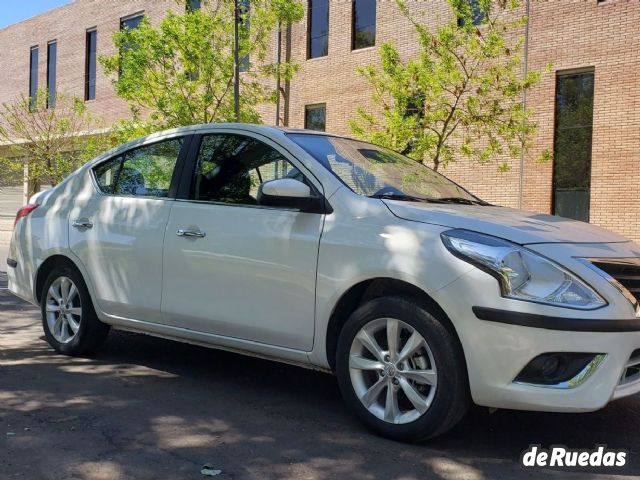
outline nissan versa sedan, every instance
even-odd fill
[[[640,245],[587,223],[489,205],[438,173],[398,153],[361,141],[316,132],[237,124],[192,126],[163,132],[128,143],[89,162],[51,190],[39,194],[18,212],[8,260],[9,290],[41,308],[45,338],[58,353],[81,356],[99,347],[111,327],[267,358],[335,373],[346,404],[371,430],[395,440],[415,441],[439,435],[458,423],[471,403],[494,408],[583,413],[604,407],[609,401],[640,392]]]

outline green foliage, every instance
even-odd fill
[[[384,43],[380,49],[381,67],[365,66],[357,70],[373,88],[372,100],[380,112],[373,112],[361,107],[356,118],[350,121],[351,129],[357,136],[406,154],[436,169],[464,156],[483,164],[503,155],[514,158],[530,148],[530,139],[537,127],[530,120],[531,111],[523,109],[521,101],[523,93],[539,82],[542,72],[529,71],[524,79],[522,68],[523,37],[518,30],[527,20],[516,12],[521,2],[514,0],[498,2],[479,0],[474,8],[468,0],[448,0],[452,13],[450,21],[433,29],[414,17],[403,0],[396,0],[401,11],[411,22],[417,35],[420,51],[416,58],[403,61],[396,47],[390,43]],[[500,171],[508,170],[508,164],[502,163],[497,166]],[[484,18],[480,26],[472,23],[479,17]]]
[[[14,179],[22,177],[26,165],[28,169],[28,178],[32,194],[43,185],[56,185],[70,173],[89,159],[111,147],[110,139],[104,134],[94,133],[99,127],[99,122],[88,112],[82,100],[60,93],[56,94],[56,108],[46,108],[47,91],[42,90],[37,93],[35,101],[23,95],[15,102],[2,104],[0,111],[0,142],[10,145],[10,155],[0,158],[0,176]],[[94,132],[91,136],[83,135],[90,131]],[[6,183],[1,178],[0,183]]]
[[[137,28],[117,32],[113,39],[119,53],[99,59],[106,73],[112,76],[117,94],[129,103],[134,119],[117,126],[120,135],[144,133],[160,129],[193,124],[235,121],[233,92],[234,72],[234,5],[232,0],[220,0],[214,4],[203,1],[203,8],[181,14],[170,13],[155,27],[145,17]],[[279,73],[284,79],[293,77],[297,67],[291,63],[276,65],[266,63],[268,43],[279,24],[293,23],[303,17],[304,9],[300,0],[251,0],[250,10],[241,14],[239,51],[240,57],[248,56],[251,62],[249,70],[241,75],[240,121],[259,123],[261,119],[255,106],[275,100],[275,92],[264,79]]]

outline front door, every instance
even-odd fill
[[[166,324],[213,334],[306,351],[311,350],[313,342],[315,285],[318,248],[325,215],[305,213],[287,209],[268,208],[257,205],[256,196],[259,185],[269,180],[289,177],[309,182],[304,176],[276,146],[248,136],[216,133],[202,137],[188,200],[177,200],[171,211],[167,229],[164,254],[164,279],[162,308]]]
[[[175,167],[184,141],[182,137],[155,143],[127,151],[96,166],[90,174],[94,176],[99,193],[92,188],[86,199],[78,199],[70,214],[70,247],[82,262],[94,286],[96,301],[101,311],[112,316],[156,322],[160,321],[160,306],[162,275],[162,251],[166,226],[173,201],[169,200],[169,192]]]

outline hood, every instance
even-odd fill
[[[597,243],[630,242],[627,238],[588,223],[550,215],[542,214],[495,206],[484,206],[422,203],[387,200],[383,200],[394,215],[407,220],[470,230],[506,239],[519,244],[544,243]]]

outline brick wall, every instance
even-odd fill
[[[552,163],[540,164],[534,160],[543,149],[553,149],[555,72],[586,67],[594,68],[595,80],[592,164],[591,221],[640,241],[640,197],[636,190],[640,181],[640,55],[640,36],[637,31],[640,23],[640,3],[636,0],[533,0],[531,6],[529,53],[529,68],[541,69],[550,62],[554,69],[528,97],[528,105],[535,110],[534,120],[540,125],[534,151],[525,159],[523,205],[527,210],[550,212],[552,193]],[[39,45],[39,85],[46,86],[46,45],[49,40],[58,40],[58,90],[82,96],[84,91],[84,46],[86,29],[96,26],[98,30],[98,55],[113,52],[111,34],[119,28],[119,18],[142,10],[157,23],[168,9],[183,10],[183,5],[173,0],[77,0],[71,4],[0,30],[0,70],[3,74],[0,84],[0,102],[11,101],[18,93],[28,93],[29,47]],[[304,105],[327,103],[327,131],[349,134],[347,121],[355,115],[356,105],[372,108],[368,86],[355,72],[356,66],[379,62],[377,47],[351,51],[351,0],[331,0],[329,56],[306,60],[306,18],[291,28],[291,56],[302,66],[290,86],[289,126],[304,127]],[[514,207],[519,205],[519,159],[512,159],[509,173],[498,174],[495,164],[480,166],[463,161],[451,165],[445,173],[488,201]],[[398,11],[393,0],[378,0],[376,46],[385,41],[394,41],[405,58],[416,54],[417,47],[411,27]],[[88,103],[89,109],[108,123],[128,115],[127,106],[114,95],[109,81],[98,67],[96,100]],[[449,18],[450,13],[444,0],[408,0],[412,11],[434,25]],[[264,123],[275,124],[275,106],[261,106]],[[275,59],[275,36],[269,58]]]
[[[144,10],[152,22],[158,22],[169,9],[179,9],[179,4],[173,0],[79,0],[67,5],[0,30],[0,70],[3,74],[0,81],[0,103],[14,101],[20,94],[29,95],[29,51],[32,46],[39,46],[39,88],[46,89],[47,53],[47,42],[57,40],[57,91],[84,98],[85,60],[85,43],[86,29],[97,27],[97,55],[113,54],[115,50],[111,37],[120,27],[120,18]],[[97,71],[96,100],[87,102],[88,110],[103,120],[108,127],[115,120],[127,116],[129,112],[126,103],[116,97],[110,82],[98,64]]]

